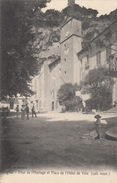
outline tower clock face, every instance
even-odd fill
[[[69,34],[69,33],[67,30],[66,35],[67,38]]]

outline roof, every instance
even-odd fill
[[[39,57],[42,59],[42,58],[46,58],[47,59],[53,55],[60,56],[60,44],[58,41],[57,43],[53,43],[53,45],[49,47],[48,48],[47,50],[40,53]]]
[[[58,57],[57,57],[51,61],[48,61],[48,65],[50,66],[51,65],[57,61],[60,60],[60,56]]]
[[[77,18],[73,16],[68,16],[66,20],[62,26],[61,25],[60,29],[66,25],[67,23],[73,19],[75,19],[79,21],[82,21]]]

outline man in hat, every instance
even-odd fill
[[[16,109],[16,116],[18,120],[19,109],[19,105],[17,105],[15,111]]]
[[[21,112],[21,119],[24,120],[25,114],[25,109],[24,105],[22,105]]]
[[[36,114],[35,108],[33,104],[32,111],[32,118],[34,114],[36,118],[37,117]]]
[[[95,139],[100,139],[101,135],[100,134],[101,120],[100,121],[101,116],[98,114],[93,117],[96,118],[96,122],[94,122],[96,128],[97,136]]]
[[[27,119],[28,121],[29,119],[29,109],[28,104],[26,104],[26,108],[25,108]]]

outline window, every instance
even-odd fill
[[[87,63],[89,63],[89,55],[87,55]]]
[[[66,75],[66,70],[65,73]]]
[[[63,60],[66,62],[66,59]]]
[[[89,69],[89,55],[87,55],[85,65],[85,69]]]
[[[106,49],[106,58],[107,64],[109,62],[109,58],[111,54],[111,45],[109,45]]]
[[[96,55],[97,66],[101,65],[101,52],[99,51]]]

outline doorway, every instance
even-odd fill
[[[52,102],[52,111],[54,111],[54,102]]]

